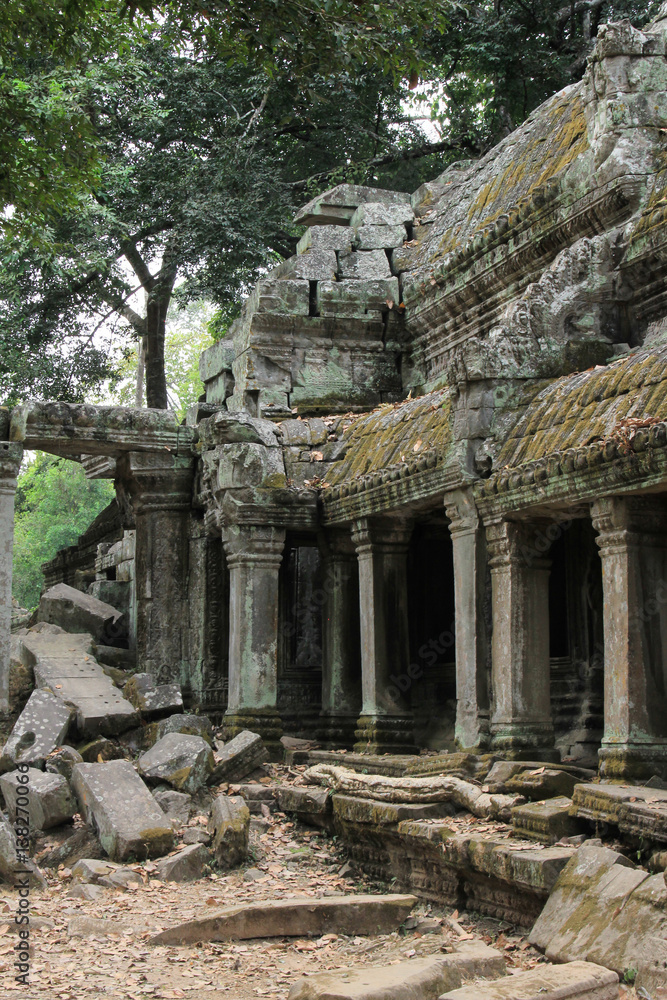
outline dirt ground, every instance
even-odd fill
[[[318,939],[277,939],[180,947],[153,947],[145,940],[152,933],[185,920],[211,914],[220,906],[244,902],[305,896],[317,897],[364,892],[392,892],[392,885],[372,881],[346,866],[347,856],[330,835],[291,823],[283,813],[251,819],[250,857],[244,867],[227,874],[210,874],[196,883],[164,884],[152,876],[155,868],[151,862],[133,866],[138,879],[125,890],[105,889],[102,898],[90,901],[70,897],[73,883],[69,869],[47,873],[48,889],[31,892],[31,943],[34,949],[29,987],[14,981],[14,916],[19,896],[7,888],[0,897],[0,998],[18,996],[43,1000],[77,1000],[101,996],[137,1000],[148,998],[187,998],[191,1000],[256,1000],[259,996],[285,1000],[293,983],[301,976],[354,965],[384,965],[452,949],[461,940],[479,939],[504,951],[509,970],[529,968],[544,960],[519,931],[500,921],[422,904],[413,911],[409,929],[373,937],[354,937],[330,934]],[[86,936],[74,936],[82,924]],[[95,921],[114,922],[101,928]],[[424,929],[418,925],[429,917]]]

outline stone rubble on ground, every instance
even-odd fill
[[[147,673],[136,673],[124,685],[123,694],[134,707],[141,712],[142,717],[147,719],[157,717],[174,712],[182,712],[183,704],[181,689],[177,684],[160,684],[156,685],[151,674]]]
[[[59,774],[47,773],[29,767],[24,773],[16,771],[0,776],[0,789],[11,821],[16,823],[17,817],[17,799],[25,798],[28,804],[27,808],[31,832],[44,830],[61,825],[71,819],[77,810],[77,804],[71,793],[66,778]],[[22,819],[26,814],[21,811],[18,815]]]
[[[63,743],[68,733],[74,710],[60,698],[48,691],[35,689],[31,694],[12,731],[6,742],[0,758],[0,770],[11,770],[19,764],[27,764],[31,766],[41,768],[50,754]]]
[[[215,785],[225,782],[238,782],[265,763],[268,758],[268,754],[260,736],[248,730],[244,730],[228,742],[224,746],[216,755],[215,767],[209,778],[209,784]]]
[[[248,853],[250,814],[243,798],[239,796],[221,794],[213,802],[208,827],[209,832],[213,835],[212,847],[217,863],[223,868],[231,868],[243,863]]]
[[[59,626],[69,633],[89,633],[95,641],[110,645],[127,634],[127,626],[122,614],[112,606],[94,597],[64,583],[60,583],[45,591],[41,596],[37,615],[38,621]]]
[[[130,762],[121,760],[95,764],[76,764],[73,770],[72,787],[78,799],[82,815],[88,824],[94,824],[98,832],[100,842],[110,858],[121,861],[131,856],[138,858],[158,857],[168,852],[173,845],[173,833],[171,825]]]
[[[173,733],[169,733],[163,737],[149,750],[140,756],[137,763],[140,774],[151,784],[166,782],[178,791],[192,793],[205,786],[214,769],[214,756],[210,746],[202,737]]]
[[[309,897],[231,906],[209,916],[170,928],[148,939],[152,945],[169,944],[183,945],[204,941],[280,937],[320,936],[331,932],[354,935],[383,934],[398,929],[418,901],[415,896],[404,894],[351,895],[334,898],[316,899]]]

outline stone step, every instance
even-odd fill
[[[290,989],[288,1000],[431,1000],[444,991],[457,989],[465,979],[476,978],[496,979],[506,974],[505,960],[499,952],[479,942],[464,942],[457,951],[449,954],[439,954],[386,966],[372,966],[319,973],[300,979]]]
[[[617,827],[621,832],[636,838],[641,838],[644,844],[654,842],[658,844],[667,843],[667,790],[641,786],[598,784],[579,784],[574,788],[571,811],[573,816],[599,823],[607,823]]]
[[[242,940],[256,938],[315,936],[331,933],[358,935],[391,933],[401,925],[417,902],[416,896],[411,895],[388,894],[384,895],[356,895],[317,899],[309,897],[243,904],[226,907],[207,917],[189,921],[168,929],[150,938],[149,943],[157,945],[185,945],[203,941]]]
[[[532,802],[512,808],[512,828],[517,835],[553,845],[564,837],[575,836],[581,833],[583,825],[581,821],[570,815],[572,800],[563,795],[540,802]]]
[[[574,962],[557,966],[543,966],[527,971],[518,972],[501,980],[488,983],[474,983],[441,995],[440,1000],[567,1000],[577,998],[584,1000],[615,1000],[619,997],[618,976],[607,969],[589,962]]]

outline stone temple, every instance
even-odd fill
[[[200,358],[206,393],[181,425],[170,412],[32,401],[0,414],[0,673],[4,711],[8,697],[13,493],[23,449],[40,449],[80,461],[89,476],[114,479],[118,498],[71,548],[47,565],[47,584],[68,583],[127,611],[137,666],[163,684],[180,683],[187,706],[222,722],[230,736],[249,728],[277,750],[282,733],[316,738],[321,746],[398,755],[423,749],[490,751],[510,759],[594,762],[603,776],[637,780],[667,773],[667,8],[642,32],[623,22],[603,26],[583,80],[556,94],[481,160],[458,162],[412,195],[342,184],[306,205],[296,218],[305,228],[296,254],[260,280],[228,335]]]

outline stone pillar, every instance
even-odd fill
[[[231,737],[246,729],[259,733],[273,754],[279,755],[282,724],[277,711],[277,666],[279,611],[279,573],[285,541],[285,530],[268,525],[231,525],[223,529],[222,538],[230,575],[229,652],[229,684],[228,705],[224,720],[225,733]]]
[[[0,716],[6,716],[9,709],[10,639],[11,633],[13,540],[14,536],[14,504],[18,473],[23,454],[22,445],[16,442],[1,441],[0,446]]]
[[[320,737],[322,744],[331,748],[352,746],[362,705],[361,690],[361,651],[359,625],[359,570],[355,551],[350,534],[344,531],[328,531],[326,537],[323,558],[323,588],[325,595],[323,613],[322,676],[322,703]]]
[[[667,505],[660,497],[608,497],[595,502],[591,511],[602,563],[604,651],[604,732],[599,756],[601,774],[607,777],[642,780],[656,774],[667,777]]]
[[[175,456],[166,451],[155,453],[129,453],[119,460],[118,471],[120,482],[131,498],[135,519],[136,648],[138,669],[152,674],[158,683],[189,683],[189,643],[190,609],[188,596],[189,548],[189,521],[192,498],[193,459]]]
[[[412,681],[409,674],[409,646],[407,592],[407,556],[411,527],[400,521],[362,519],[355,522],[352,537],[358,555],[362,678],[362,713],[358,721],[356,750],[377,753],[411,753],[415,751],[413,725],[408,696]]]
[[[550,561],[540,556],[536,540],[543,538],[539,526],[498,519],[487,525],[486,531],[492,582],[492,615],[493,619],[492,662],[493,711],[491,721],[492,747],[515,759],[559,760],[559,756],[554,747],[554,732],[551,715],[550,693],[549,622],[549,577]]]
[[[457,705],[455,733],[458,746],[462,749],[487,749],[489,741],[489,692],[488,659],[489,647],[485,609],[487,578],[486,538],[470,490],[458,490],[447,495],[445,500],[446,512],[450,522],[449,529],[452,537],[455,591],[455,619],[456,701]]]

